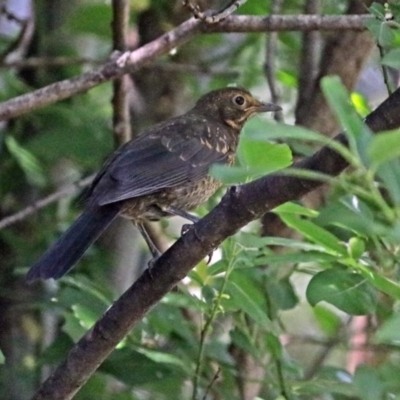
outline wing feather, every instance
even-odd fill
[[[212,163],[225,163],[229,152],[217,151],[213,143],[204,141],[204,134],[208,127],[203,119],[193,125],[193,120],[182,120],[176,119],[158,125],[129,142],[114,153],[97,176],[90,191],[90,201],[99,205],[103,205],[153,193],[161,189],[177,186],[188,182],[202,179],[207,174]],[[214,138],[208,137],[209,142]],[[225,128],[221,125],[220,130]]]

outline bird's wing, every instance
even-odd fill
[[[208,172],[210,166],[215,163],[224,163],[231,151],[221,140],[226,133],[223,126],[219,128],[222,135],[216,135],[204,121],[195,124],[192,120],[176,119],[152,128],[150,132],[146,132],[125,145],[112,156],[95,179],[90,196],[99,206],[152,193],[163,188],[173,187],[203,178]]]

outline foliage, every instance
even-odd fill
[[[400,130],[385,132],[374,138],[356,111],[354,97],[348,94],[336,76],[322,80],[322,88],[329,104],[347,135],[349,149],[309,129],[268,121],[268,117],[258,117],[247,124],[238,153],[238,164],[230,169],[215,167],[212,173],[228,184],[246,182],[268,173],[279,172],[293,162],[290,145],[329,145],[350,163],[350,170],[338,178],[292,170],[292,173],[328,182],[331,189],[324,206],[315,211],[298,202],[287,203],[274,210],[274,215],[295,232],[295,237],[259,237],[259,223],[253,223],[228,240],[216,251],[212,263],[201,262],[179,286],[162,300],[122,342],[77,395],[75,399],[193,399],[212,398],[239,399],[249,368],[240,358],[245,354],[263,371],[260,377],[251,378],[260,384],[259,399],[399,399],[400,287],[399,253],[400,229]],[[78,97],[64,101],[19,118],[3,127],[0,133],[0,194],[2,214],[14,212],[65,183],[94,172],[112,148],[111,125],[111,84],[106,84]],[[42,297],[25,297],[23,304],[15,303],[27,315],[21,328],[28,338],[29,348],[13,370],[14,381],[36,384],[44,371],[64,361],[72,344],[85,333],[119,295],[121,290],[112,278],[117,270],[109,251],[97,244],[86,254],[79,267],[54,287],[44,285]],[[188,97],[192,101],[200,92],[234,83],[246,86],[264,98],[266,85],[263,71],[264,39],[262,35],[248,34],[235,41],[224,35],[202,37],[184,47],[183,52],[195,46],[198,64],[222,71],[233,69],[239,76],[234,81],[224,73],[198,77],[191,74],[183,77]],[[45,208],[15,227],[0,231],[1,244],[12,256],[0,264],[3,271],[10,262],[15,268],[14,279],[22,274],[77,214],[79,203],[63,198],[57,205]],[[72,57],[104,57],[111,48],[111,9],[107,2],[91,0],[75,6],[66,17],[60,30],[68,33],[68,55]],[[394,18],[388,21],[385,16],[389,10],[375,2],[369,11],[378,18],[368,21],[368,28],[384,51],[381,64],[399,69],[400,34],[398,5],[388,5]],[[285,33],[280,35],[277,78],[285,105],[292,105],[299,79],[298,67],[301,42],[298,33]],[[352,334],[347,327],[360,316],[368,316],[374,329],[365,344],[368,351],[383,352],[378,366],[360,365],[353,375],[346,370],[346,357],[352,355]],[[34,90],[52,77],[51,73],[31,74],[27,79],[18,71],[0,70],[1,100]],[[171,7],[168,2],[132,2],[132,22],[153,9],[160,14]],[[246,14],[266,15],[266,3],[249,0],[239,11]],[[0,385],[6,387],[10,367],[0,351]],[[323,2],[327,13],[342,14],[345,2]],[[12,300],[5,273],[1,280],[1,296]],[[81,65],[72,71],[67,67],[59,73],[68,77],[85,71]],[[301,13],[298,2],[292,1],[285,5],[289,13]],[[221,198],[221,192],[199,211],[200,216]],[[53,335],[38,317],[39,313],[52,322]],[[334,354],[313,368],[320,358],[319,351]],[[159,62],[172,64],[176,60],[172,54]],[[43,32],[43,42],[49,41],[52,31]]]

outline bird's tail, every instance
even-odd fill
[[[58,279],[68,272],[78,261],[87,249],[100,235],[118,214],[120,208],[118,204],[110,204],[105,206],[94,209],[89,209],[85,210],[67,231],[57,240],[29,270],[26,277],[27,282],[31,282],[38,279],[47,279],[51,278]]]

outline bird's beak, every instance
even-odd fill
[[[280,106],[272,103],[268,103],[258,102],[258,104],[254,105],[254,111],[252,111],[258,113],[263,112],[274,112],[281,111],[282,109]]]

